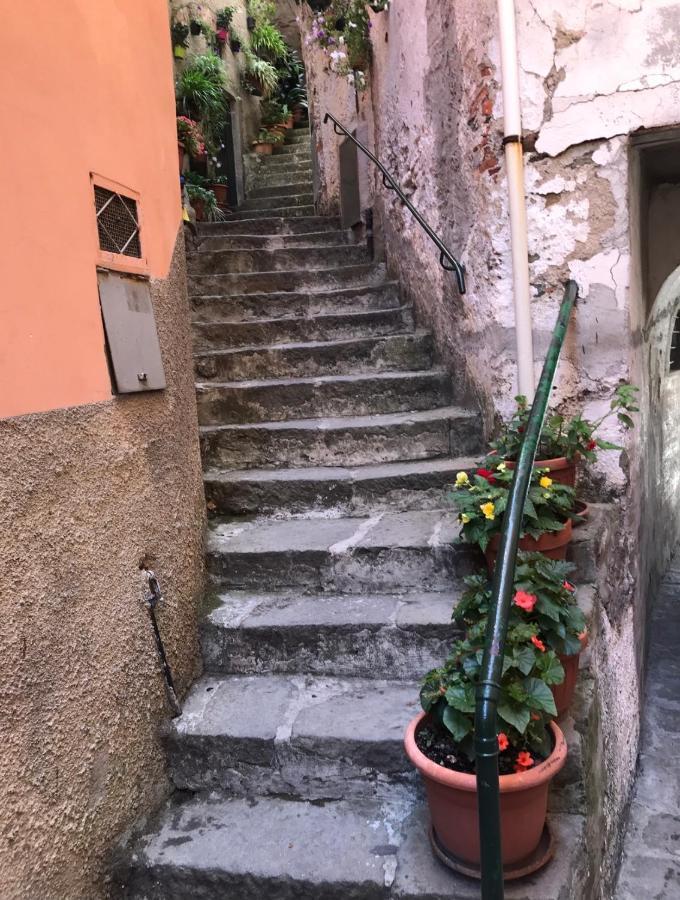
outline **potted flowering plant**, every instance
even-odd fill
[[[223,209],[228,209],[228,177],[225,175],[215,175],[210,180],[210,188],[214,193],[216,197],[218,206]]]
[[[188,45],[189,27],[185,24],[181,22],[174,22],[171,28],[171,32],[174,51],[174,56],[179,59],[185,58]]]
[[[242,47],[242,41],[240,37],[236,31],[232,28],[230,31],[230,48],[232,53],[236,54],[240,52]]]
[[[284,141],[284,136],[279,132],[274,130],[262,129],[259,133],[257,138],[253,143],[255,153],[261,155],[272,155],[274,146],[280,144]]]
[[[184,152],[188,153],[192,158],[200,158],[205,152],[205,145],[202,132],[198,123],[186,116],[177,116],[177,138],[180,151],[180,170],[182,166]]]
[[[551,687],[561,682],[565,673],[554,651],[541,648],[536,623],[515,620],[508,629],[498,711],[499,731],[498,735],[503,863],[508,866],[528,858],[538,848],[545,825],[549,784],[566,762],[567,749],[563,734],[553,720],[557,713]],[[474,723],[475,697],[484,645],[485,617],[479,617],[464,639],[456,643],[447,662],[426,674],[420,695],[423,712],[411,721],[405,734],[405,751],[424,781],[436,841],[461,864],[478,870],[480,862],[480,849],[475,770]]]
[[[487,457],[486,464],[490,468],[480,468],[470,477],[465,471],[457,474],[452,498],[459,512],[462,541],[477,545],[484,551],[490,571],[494,566],[500,540],[500,534],[513,474],[505,462]],[[519,546],[523,550],[540,552],[554,559],[564,559],[571,537],[575,489],[552,480],[546,469],[535,469],[532,473],[528,497],[524,508]]]
[[[577,461],[580,457],[590,462],[596,461],[598,450],[623,450],[620,446],[606,441],[595,435],[605,421],[614,416],[624,428],[629,429],[635,426],[629,413],[637,412],[637,388],[628,384],[618,386],[611,401],[609,410],[594,423],[578,415],[570,419],[558,413],[547,415],[538,449],[536,467],[549,469],[552,479],[574,487]],[[513,468],[521,447],[530,412],[526,396],[516,396],[517,408],[511,419],[505,425],[499,438],[490,444],[495,455],[505,460]]]
[[[190,200],[195,213],[197,222],[204,221],[213,221],[216,217],[218,209],[216,196],[212,190],[197,184],[188,182],[186,185],[187,194]]]
[[[225,7],[216,13],[216,36],[218,41],[222,44],[226,44],[229,40],[229,30],[235,12],[232,7]]]
[[[569,708],[573,699],[578,672],[580,654],[587,645],[586,618],[576,602],[576,588],[567,579],[574,568],[572,564],[551,559],[540,553],[519,552],[517,560],[514,584],[514,592],[509,621],[509,628],[524,623],[536,627],[530,641],[541,652],[554,651],[564,670],[564,681],[552,684],[552,689],[558,717],[562,716]],[[488,615],[492,593],[492,587],[486,572],[466,577],[467,588],[451,617],[459,625],[471,628]]]

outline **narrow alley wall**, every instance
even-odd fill
[[[600,807],[598,890],[611,883],[618,851],[619,821],[625,807],[636,761],[647,610],[680,528],[680,505],[667,523],[657,523],[663,472],[647,462],[660,438],[662,414],[647,362],[649,298],[644,298],[642,271],[645,240],[640,222],[640,180],[629,135],[639,130],[677,126],[680,119],[680,4],[675,0],[579,0],[566,6],[543,0],[517,0],[532,297],[537,372],[544,357],[567,277],[576,278],[580,291],[557,380],[555,404],[594,420],[606,409],[615,386],[622,380],[640,385],[642,410],[636,430],[624,435],[614,425],[602,436],[626,446],[624,453],[603,453],[579,493],[612,503],[614,519],[601,540],[599,602],[593,649],[603,750],[592,782]],[[488,429],[512,408],[515,388],[515,345],[510,248],[504,162],[500,56],[495,0],[393,0],[388,12],[371,13],[373,58],[368,87],[354,108],[354,92],[319,61],[309,17],[302,17],[320,172],[326,175],[319,199],[328,209],[338,204],[337,140],[320,121],[329,96],[351,124],[362,123],[374,149],[405,189],[410,199],[467,266],[469,293],[458,297],[453,277],[440,269],[435,248],[397,199],[374,179],[362,200],[376,209],[383,230],[387,263],[415,304],[419,319],[435,331],[438,348],[454,374],[480,403]]]
[[[106,874],[114,841],[169,792],[158,729],[170,715],[146,609],[139,562],[151,563],[161,579],[166,601],[159,609],[160,626],[179,689],[183,690],[197,673],[197,612],[203,587],[203,501],[185,277],[168,10],[166,0],[121,0],[113,5],[70,0],[58,5],[36,0],[30,10],[40,28],[28,27],[25,9],[8,11],[4,19],[7,44],[0,76],[7,119],[16,123],[3,140],[2,296],[0,302],[0,441],[3,451],[0,497],[0,619],[2,710],[0,729],[0,896],[5,900],[95,900],[107,896]],[[91,172],[139,193],[143,260],[119,258],[119,267],[135,267],[150,289],[167,384],[165,391],[113,397],[97,290],[98,240]]]

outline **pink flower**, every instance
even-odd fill
[[[532,612],[537,602],[537,596],[521,590],[516,592],[513,602],[516,606],[528,612]]]

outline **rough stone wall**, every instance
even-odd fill
[[[0,729],[0,896],[5,900],[97,900],[107,895],[105,880],[108,854],[117,836],[156,805],[168,790],[157,728],[170,715],[143,597],[139,560],[150,559],[161,580],[167,602],[159,611],[160,628],[180,691],[197,675],[197,613],[202,591],[204,511],[182,234],[179,235],[168,279],[150,283],[167,383],[166,391],[111,399],[107,402],[2,420],[0,430],[4,461],[0,483],[0,619],[2,710]]]
[[[660,441],[663,406],[650,378],[640,244],[645,238],[639,223],[640,185],[629,137],[635,130],[677,125],[680,94],[680,4],[675,0],[577,0],[567,5],[545,0],[517,0],[526,172],[532,305],[537,370],[543,358],[567,277],[575,278],[581,289],[556,382],[555,401],[567,412],[579,410],[594,419],[606,409],[613,389],[621,379],[640,385],[642,410],[636,432],[622,435],[614,425],[602,435],[625,445],[624,453],[604,453],[580,490],[586,497],[610,500],[616,512],[616,526],[602,539],[600,599],[592,647],[601,728],[597,802],[601,804],[596,840],[599,851],[598,891],[605,897],[616,865],[620,818],[625,809],[636,757],[647,609],[667,557],[677,517],[661,542],[653,540],[651,524],[659,514],[658,495],[646,463]],[[397,200],[374,181],[375,206],[383,225],[388,264],[415,303],[419,318],[433,328],[440,353],[480,404],[488,427],[511,408],[515,387],[515,344],[505,172],[501,141],[504,128],[495,0],[393,0],[389,13],[373,17],[374,56],[368,93],[373,115],[364,113],[377,155],[386,162],[417,207],[468,267],[469,293],[460,299],[451,276],[439,270],[436,250]],[[331,205],[338,195],[334,146],[318,142],[324,205]],[[349,109],[353,99],[335,76],[313,75],[315,97],[335,93],[337,105]],[[667,468],[674,463],[678,423],[674,439],[665,441]]]

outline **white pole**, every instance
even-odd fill
[[[502,70],[502,87],[504,112],[505,154],[508,188],[511,236],[517,358],[518,390],[531,401],[534,395],[535,385],[529,274],[526,208],[522,143],[522,132],[515,8],[515,0],[498,0]]]

